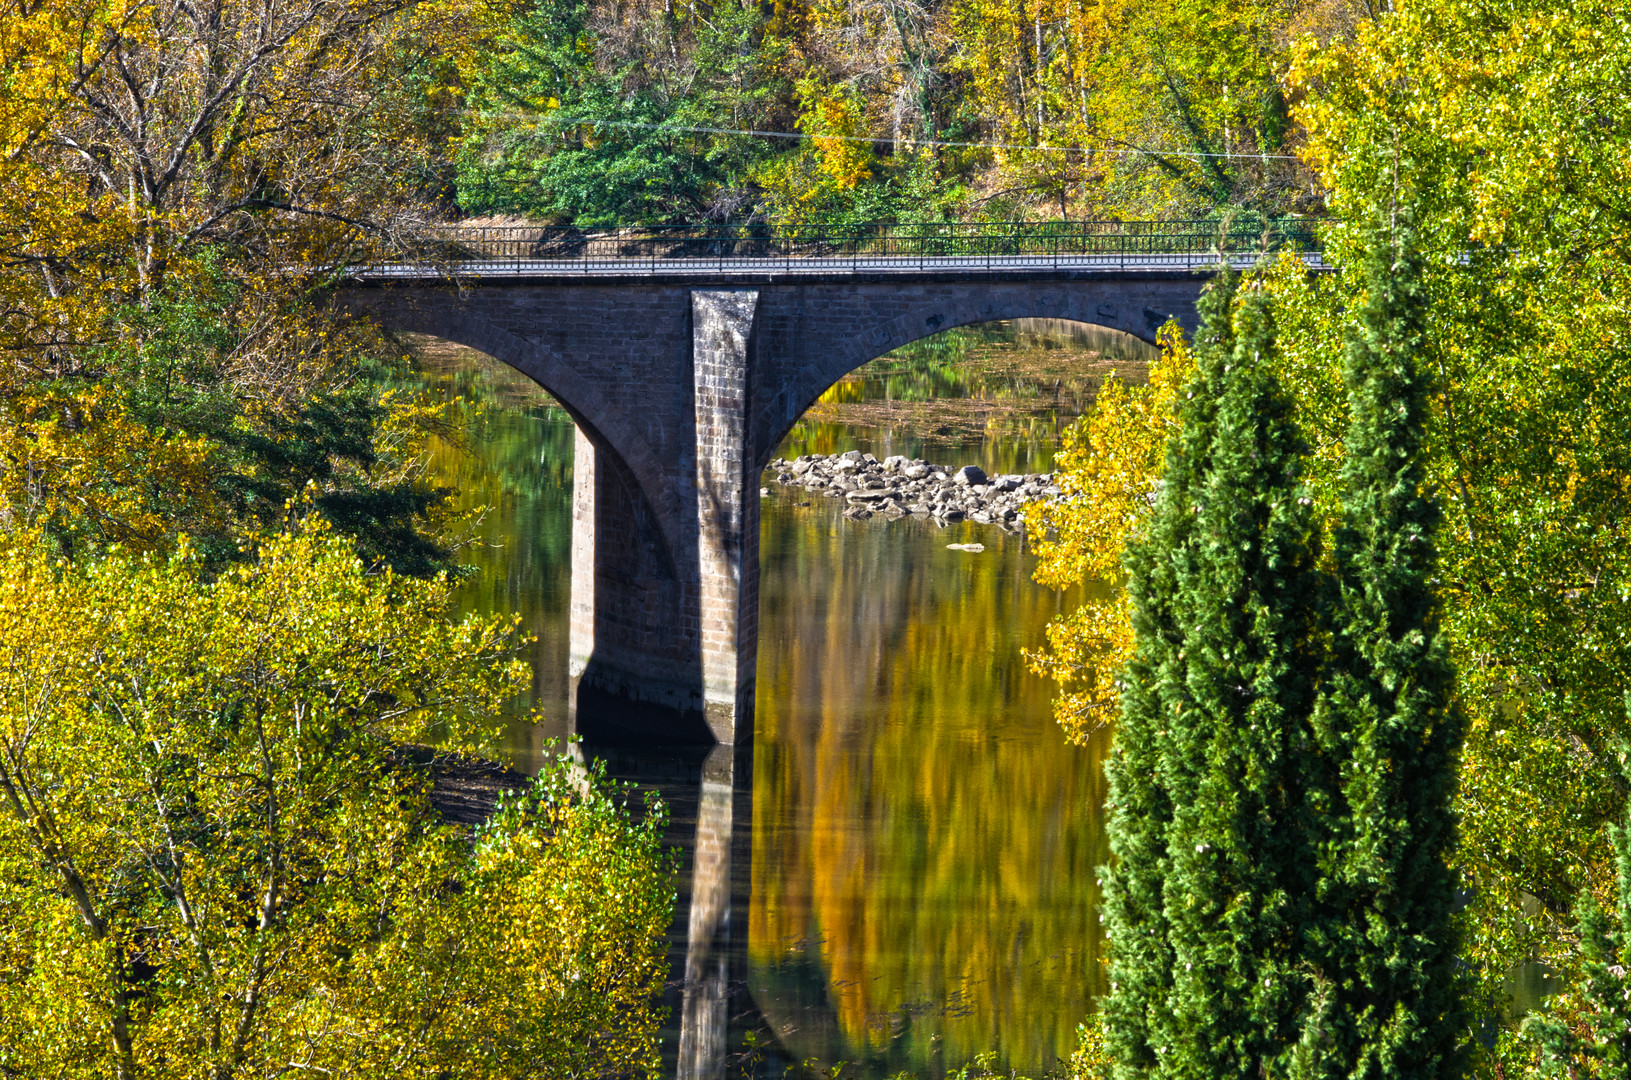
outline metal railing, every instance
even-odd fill
[[[420,230],[394,251],[360,251],[354,274],[379,277],[416,276],[436,272],[507,274],[761,272],[800,273],[1057,269],[1191,269],[1216,265],[1221,255],[1238,265],[1254,261],[1263,252],[1290,251],[1318,263],[1318,219],[1265,219],[1242,216],[1231,220],[966,223],[904,223],[804,226],[737,225],[588,229],[548,226],[443,226]]]

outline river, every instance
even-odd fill
[[[1037,1076],[1068,1056],[1103,979],[1095,868],[1107,858],[1101,822],[1103,743],[1069,746],[1051,716],[1049,683],[1026,669],[1020,650],[1042,643],[1044,625],[1072,599],[1035,584],[1024,537],[968,522],[941,529],[928,520],[843,520],[841,502],[770,484],[762,511],[759,663],[754,745],[740,752],[633,754],[587,747],[616,776],[659,789],[671,806],[670,837],[684,853],[665,1054],[671,1072],[781,1076],[790,1064],[848,1077],[941,1076],[986,1053],[988,1067]],[[1048,471],[1060,429],[1089,406],[1099,379],[1112,368],[1140,377],[1148,347],[1086,327],[1028,322],[950,331],[875,362],[834,387],[789,435],[781,455],[857,449],[1006,472]],[[467,443],[435,447],[430,471],[464,509],[488,506],[460,557],[476,570],[462,592],[470,610],[517,612],[536,639],[531,693],[515,704],[508,750],[528,769],[565,733],[572,436],[571,421],[526,379],[484,357],[440,343],[424,343],[425,380],[435,393],[482,406]],[[718,957],[698,952],[697,919],[713,908],[728,912],[728,948]],[[981,554],[947,549],[960,542],[982,542]],[[713,850],[697,836],[726,838]],[[535,706],[546,721],[523,722]]]

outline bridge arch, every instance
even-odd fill
[[[572,698],[579,731],[590,716],[639,738],[745,740],[751,735],[757,632],[759,472],[790,427],[828,387],[854,368],[912,341],[968,324],[1027,318],[1063,320],[1121,331],[1150,342],[1170,317],[1192,330],[1198,292],[1211,271],[1034,269],[1005,273],[919,267],[908,274],[850,269],[840,273],[775,274],[693,266],[681,275],[641,264],[606,271],[484,277],[470,289],[439,280],[377,279],[345,286],[336,302],[398,330],[422,332],[478,349],[524,374],[554,395],[578,425],[581,469],[575,468],[573,521]]]
[[[391,303],[369,305],[390,330],[431,335],[475,349],[522,373],[547,391],[562,407],[599,454],[607,456],[614,472],[632,480],[635,490],[629,493],[643,500],[652,511],[649,516],[659,530],[670,576],[674,575],[686,549],[678,530],[683,520],[677,495],[657,454],[630,421],[629,413],[607,401],[602,393],[556,353],[508,331],[467,306],[439,304]]]
[[[763,470],[794,425],[834,385],[855,370],[906,345],[960,327],[1024,319],[1060,320],[1124,333],[1153,347],[1159,330],[1172,317],[1187,327],[1193,319],[1192,305],[1181,311],[1161,310],[1144,304],[1127,302],[1123,297],[1099,295],[1076,284],[1061,288],[1044,286],[1013,290],[992,289],[976,295],[927,294],[903,311],[883,311],[870,318],[864,318],[843,333],[829,330],[823,336],[829,347],[803,364],[784,381],[780,391],[756,410],[753,426],[754,467]]]

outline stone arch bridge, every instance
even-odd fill
[[[1203,248],[1191,256],[1109,260],[1070,255],[1000,261],[927,257],[788,260],[695,258],[653,262],[559,260],[481,265],[477,281],[396,264],[358,275],[341,293],[341,302],[397,330],[434,335],[482,351],[531,377],[559,401],[577,423],[572,550],[571,657],[575,722],[579,730],[657,741],[741,742],[751,738],[756,658],[760,473],[791,426],[828,387],[861,364],[919,338],[962,325],[1013,318],[1065,319],[1120,330],[1150,342],[1169,317],[1193,330],[1196,300],[1219,260]]]

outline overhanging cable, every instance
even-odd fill
[[[1295,155],[1273,154],[1212,153],[1193,151],[1103,147],[1091,148],[1042,144],[1024,144],[834,135],[645,122],[564,117],[554,113],[524,114],[505,112],[504,116],[524,116],[529,119],[564,126],[605,127],[626,129],[771,138],[798,141],[824,140],[866,144],[893,143],[911,148],[1001,149],[1009,150],[1081,152],[1120,156],[1156,156],[1194,159],[1265,160],[1297,161]]]

